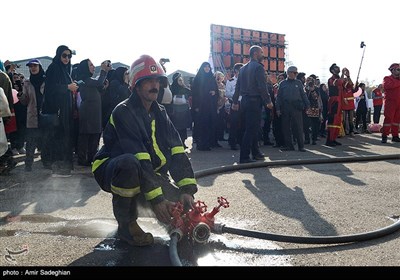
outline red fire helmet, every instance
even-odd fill
[[[134,88],[137,84],[140,81],[147,78],[161,78],[166,80],[167,77],[161,65],[157,62],[149,55],[141,55],[140,58],[133,62],[130,68],[129,73],[129,83],[131,88]]]

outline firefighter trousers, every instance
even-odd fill
[[[384,113],[383,131],[382,135],[387,136],[391,133],[393,137],[397,137],[399,136],[400,116],[400,99],[398,100],[387,100],[385,104]]]
[[[145,209],[149,209],[150,205],[145,199],[140,187],[145,179],[142,170],[139,160],[132,154],[125,154],[109,159],[98,168],[94,173],[95,178],[103,190],[107,192],[111,192],[113,196],[112,200],[114,215],[120,225],[136,220],[138,216],[138,207]],[[178,201],[180,193],[178,188],[173,185],[168,178],[157,175],[158,184],[162,187],[164,197],[171,201]]]

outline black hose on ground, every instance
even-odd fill
[[[201,170],[195,172],[195,177],[200,178],[216,174],[247,169],[267,167],[285,166],[298,165],[321,164],[342,163],[355,162],[370,161],[374,161],[393,160],[400,159],[400,152],[399,154],[377,155],[368,156],[346,157],[331,158],[313,159],[284,160],[272,161],[274,162],[260,161],[250,163],[225,166]]]
[[[374,231],[352,235],[334,236],[312,236],[306,237],[282,235],[248,230],[230,227],[223,225],[217,225],[214,229],[214,233],[230,233],[250,237],[275,241],[295,243],[312,244],[331,244],[357,242],[369,240],[381,237],[395,232],[400,229],[400,220],[389,226]],[[269,162],[258,162],[243,164],[228,166],[223,166],[215,168],[197,171],[195,174],[196,178],[199,178],[215,174],[245,169],[266,167],[315,164],[343,163],[348,162],[376,161],[400,159],[400,154],[390,154],[386,155],[380,155],[356,157],[345,157],[335,158],[313,159],[288,160]]]
[[[334,236],[306,236],[308,237],[296,236],[282,235],[256,231],[242,229],[230,227],[223,225],[221,227],[221,233],[227,233],[239,235],[249,237],[267,240],[282,242],[294,243],[309,244],[334,244],[345,243],[358,242],[370,240],[382,237],[390,234],[400,229],[400,220],[395,223],[391,225],[377,230],[364,233],[350,235]]]

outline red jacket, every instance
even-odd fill
[[[392,75],[390,76],[388,76],[384,77],[383,83],[383,87],[385,92],[385,100],[400,101],[400,79],[396,78]]]
[[[345,81],[343,87],[344,87],[343,94],[342,110],[354,110],[355,108],[354,98],[353,91],[353,83],[350,82],[345,79]],[[346,103],[347,100],[347,105]]]
[[[373,106],[378,106],[383,105],[383,98],[376,98],[375,100],[375,97],[382,97],[382,93],[380,89],[378,88],[377,88],[373,90]]]

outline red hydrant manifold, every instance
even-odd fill
[[[213,208],[212,212],[207,212],[207,206],[203,201],[198,200],[193,208],[184,213],[183,204],[177,201],[172,213],[173,218],[171,224],[170,236],[175,232],[179,237],[179,241],[185,234],[195,242],[199,243],[203,243],[207,242],[211,232],[215,225],[215,220],[214,216],[218,213],[220,208],[222,207],[226,208],[229,207],[229,202],[223,197],[218,197],[217,200],[219,205]]]

